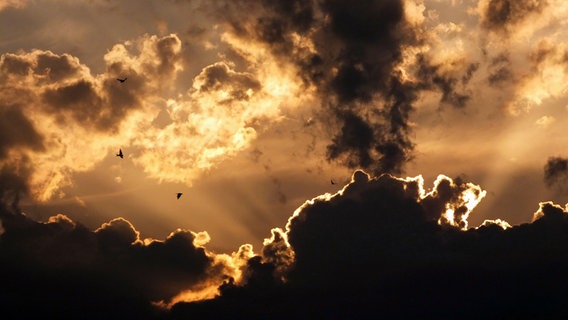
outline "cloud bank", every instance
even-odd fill
[[[549,202],[541,203],[531,223],[512,227],[503,221],[485,221],[480,227],[463,230],[442,218],[451,206],[462,208],[469,192],[480,195],[479,186],[441,178],[429,192],[425,192],[420,177],[401,179],[386,175],[371,177],[360,171],[354,173],[352,181],[335,195],[326,194],[308,201],[293,214],[284,230],[275,229],[265,243],[263,256],[249,259],[244,286],[228,281],[221,289],[221,295],[213,300],[176,304],[172,310],[172,319],[193,315],[215,317],[234,316],[240,319],[274,317],[279,319],[320,317],[325,318],[427,317],[444,318],[496,318],[526,316],[555,316],[567,312],[563,300],[565,295],[559,281],[565,278],[568,213],[564,208]]]
[[[468,228],[468,217],[487,193],[477,185],[441,175],[435,180],[432,188],[427,189],[421,176],[403,179],[389,175],[371,176],[362,171],[355,171],[350,182],[335,194],[324,194],[306,202],[293,213],[284,228],[274,228],[259,254],[255,253],[251,245],[245,244],[230,254],[216,253],[206,248],[209,237],[206,232],[175,230],[164,240],[144,239],[129,221],[117,217],[92,231],[61,214],[42,222],[33,221],[14,205],[4,204],[1,209],[0,270],[8,277],[3,280],[2,292],[4,309],[31,315],[38,309],[45,315],[62,316],[85,314],[107,317],[138,317],[152,319],[174,319],[198,316],[247,318],[334,317],[374,318],[378,315],[389,317],[480,317],[499,318],[524,315],[551,316],[565,312],[563,283],[567,264],[568,209],[549,202],[541,202],[530,223],[513,226],[502,220],[488,220],[478,227]]]

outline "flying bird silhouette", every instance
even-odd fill
[[[126,77],[122,79],[119,78],[115,79],[122,83],[126,81],[127,79],[127,77]]]
[[[115,155],[121,158],[123,158],[123,153],[121,149],[119,149],[119,152]]]
[[[182,195],[184,193],[177,193],[177,199],[179,199]]]

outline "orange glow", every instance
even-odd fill
[[[513,227],[506,221],[501,219],[490,220],[486,219],[480,226],[498,225],[500,227],[504,230],[511,228]],[[476,229],[479,228],[478,226]]]

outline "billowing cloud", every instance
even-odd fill
[[[63,186],[70,183],[70,173],[87,170],[107,155],[107,150],[117,148],[131,139],[132,133],[120,127],[138,126],[145,113],[152,113],[151,96],[172,81],[166,81],[177,68],[171,52],[179,52],[179,40],[174,36],[167,36],[160,39],[156,37],[143,38],[138,42],[141,54],[130,58],[127,69],[114,55],[122,46],[116,47],[107,54],[108,73],[104,75],[92,75],[89,69],[76,58],[69,55],[38,50],[15,54],[3,54],[0,60],[0,68],[3,72],[0,78],[3,119],[6,123],[2,145],[2,155],[12,155],[1,159],[0,166],[15,166],[11,162],[23,157],[28,160],[32,169],[26,180],[34,197],[41,200],[49,199]],[[123,86],[115,80],[125,72],[129,75],[128,83]]]
[[[229,61],[223,61],[204,67],[198,75],[193,79],[193,83],[187,94],[177,98],[168,99],[165,103],[165,111],[169,119],[163,127],[150,127],[134,140],[133,144],[141,149],[141,154],[135,161],[143,166],[149,175],[163,181],[181,182],[189,184],[201,174],[239,152],[246,150],[266,125],[280,121],[289,109],[294,109],[311,98],[309,91],[304,91],[305,95],[300,95],[301,86],[297,82],[293,67],[266,56],[265,48],[250,46],[226,33],[225,40],[234,50],[239,51],[250,66],[250,71],[237,71],[235,65]]]
[[[33,221],[20,212],[3,206],[0,213],[3,229],[0,239],[0,257],[2,273],[10,277],[3,282],[1,291],[6,300],[2,301],[2,306],[13,308],[25,308],[31,313],[34,305],[41,305],[42,311],[52,315],[58,314],[71,306],[74,310],[101,315],[128,316],[139,314],[146,318],[151,318],[160,312],[159,306],[166,306],[169,300],[188,301],[213,297],[224,280],[229,277],[239,280],[243,261],[251,255],[252,248],[242,248],[232,255],[217,255],[204,247],[209,238],[205,232],[197,233],[181,229],[173,232],[164,240],[141,239],[140,234],[129,221],[122,218],[114,219],[92,231],[61,214],[51,217],[45,222]],[[190,292],[209,292],[204,296],[192,297]],[[119,303],[111,309],[107,303]],[[181,298],[176,298],[181,292],[186,292]]]
[[[356,171],[351,182],[335,195],[326,194],[308,201],[295,212],[286,225],[286,231],[273,230],[271,239],[266,239],[264,257],[251,258],[247,267],[249,284],[237,285],[230,281],[221,287],[221,297],[201,302],[176,304],[171,312],[175,318],[198,314],[217,318],[234,314],[233,306],[239,306],[241,318],[260,318],[275,314],[278,318],[301,317],[348,317],[367,318],[379,315],[387,317],[500,317],[512,315],[537,314],[556,315],[565,311],[559,279],[565,279],[568,214],[565,208],[549,202],[541,202],[531,224],[512,226],[502,220],[487,220],[479,227],[465,230],[439,219],[448,206],[457,206],[470,196],[461,196],[462,200],[447,195],[468,194],[461,187],[479,195],[479,187],[444,177],[439,177],[433,189],[427,193],[420,177],[401,179],[387,175],[372,177]],[[527,299],[531,304],[519,305],[519,300]],[[287,270],[282,278],[281,266]],[[442,205],[430,205],[438,200]],[[542,267],[551,272],[542,273]],[[539,298],[544,292],[548,298]]]
[[[358,5],[348,5],[339,1],[327,1],[317,4],[310,1],[295,1],[285,4],[273,4],[268,2],[257,5],[238,2],[228,3],[224,10],[229,16],[229,26],[236,37],[256,40],[280,60],[290,62],[297,66],[298,75],[303,79],[306,85],[314,88],[322,101],[323,112],[318,112],[326,123],[332,122],[338,128],[329,147],[328,157],[334,160],[338,159],[350,167],[373,168],[378,171],[400,171],[403,163],[409,159],[412,144],[406,136],[408,116],[411,108],[409,104],[414,98],[411,87],[400,78],[394,68],[403,60],[401,54],[404,45],[409,45],[414,41],[413,32],[404,19],[404,6],[400,1],[375,2]],[[234,13],[245,12],[258,14],[245,18]],[[358,133],[366,133],[363,143],[357,143]],[[370,108],[376,110],[375,114],[365,112]]]
[[[251,68],[251,72],[237,70],[233,62],[223,60],[204,67],[195,77],[190,89],[175,81],[184,68],[180,38],[173,34],[161,37],[147,36],[113,46],[104,57],[107,72],[96,76],[74,56],[38,50],[14,54],[3,54],[0,63],[0,81],[2,104],[2,119],[6,125],[0,140],[0,154],[6,167],[17,157],[27,157],[34,169],[26,180],[35,199],[44,200],[51,198],[63,187],[70,184],[73,172],[87,171],[121,146],[126,152],[126,159],[131,159],[152,177],[162,181],[180,182],[189,184],[202,173],[236,153],[247,148],[266,124],[280,120],[286,108],[293,108],[311,96],[299,97],[294,72],[286,71],[286,65],[265,58],[262,47],[255,53],[242,51],[244,61],[253,66],[262,63],[262,69]],[[226,42],[235,50],[243,50],[244,42],[227,36]],[[117,82],[117,78],[128,78],[124,83]]]

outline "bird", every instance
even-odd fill
[[[122,83],[126,81],[127,79],[127,77],[126,77],[122,79],[119,78],[115,79]]]
[[[119,152],[115,155],[121,158],[123,158],[123,154],[121,149],[119,149]]]
[[[184,193],[177,193],[177,199],[179,199],[182,195]]]

